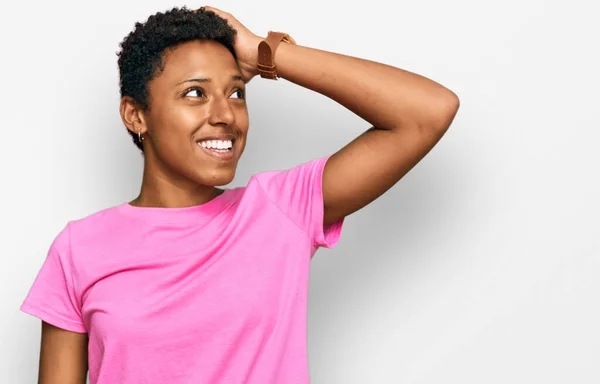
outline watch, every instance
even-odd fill
[[[269,31],[267,38],[260,42],[258,48],[258,57],[257,68],[259,73],[262,78],[272,79],[275,80],[279,77],[277,73],[274,58],[277,47],[282,42],[292,44],[296,44],[293,38],[286,33]]]

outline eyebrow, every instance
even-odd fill
[[[210,82],[213,80],[210,78],[192,78],[183,81],[177,84],[178,85],[185,83],[191,82],[206,83]],[[231,78],[232,81],[237,81],[244,82],[242,76],[238,75],[233,75]]]

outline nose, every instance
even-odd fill
[[[220,125],[231,126],[235,121],[235,116],[232,108],[227,97],[220,96],[214,98],[211,100],[210,109],[209,123],[214,126]]]

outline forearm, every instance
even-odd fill
[[[306,47],[281,43],[276,51],[275,62],[279,76],[283,78],[324,95],[336,101],[361,117],[377,128],[391,130],[408,126],[446,129],[458,108],[458,99],[454,93],[436,82],[416,74],[384,64]]]

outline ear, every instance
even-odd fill
[[[126,96],[122,98],[120,104],[120,114],[123,122],[127,129],[131,132],[135,134],[139,133],[143,135],[147,132],[147,127],[142,107],[132,98],[127,96]]]

